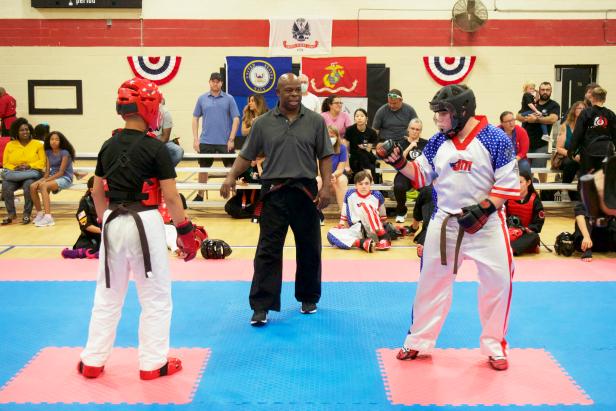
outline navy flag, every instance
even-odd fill
[[[292,61],[291,57],[275,57],[271,58],[259,57],[233,56],[226,57],[227,65],[227,92],[233,96],[249,96],[252,94],[262,94],[266,98],[276,96],[276,85],[279,77],[283,74],[292,72]]]

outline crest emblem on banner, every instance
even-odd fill
[[[243,76],[244,82],[247,88],[256,93],[266,93],[271,90],[275,83],[277,78],[275,69],[270,63],[264,60],[252,60],[246,65],[243,71]]]
[[[310,80],[310,88],[317,96],[327,96],[335,93],[341,96],[356,97],[364,97],[366,94],[366,57],[339,57],[337,58],[303,58],[301,67],[302,73],[307,75]]]
[[[313,44],[308,41],[311,35],[309,21],[303,18],[299,18],[294,21],[291,30],[292,36],[298,43],[283,41],[283,47],[288,49],[303,48],[313,49],[318,47],[320,41],[316,40]]]
[[[176,75],[179,70],[181,61],[181,56],[175,56],[153,57],[141,56],[128,56],[127,59],[130,66],[135,76],[149,80],[159,85],[165,84],[171,81]]]
[[[477,56],[448,57],[440,56],[424,56],[423,61],[427,71],[430,75],[438,84],[443,85],[457,84],[463,81],[473,68]]]

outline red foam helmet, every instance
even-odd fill
[[[159,107],[162,100],[162,96],[156,84],[148,80],[139,78],[134,78],[124,82],[118,90],[118,95],[116,103],[116,111],[124,118],[130,115],[139,115],[145,122],[148,128],[152,130],[158,129],[160,124]]]

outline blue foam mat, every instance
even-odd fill
[[[428,409],[432,407],[392,406],[387,400],[375,351],[383,347],[395,348],[401,344],[409,324],[411,306],[416,283],[323,283],[323,299],[316,315],[302,315],[293,296],[293,284],[285,283],[283,287],[282,313],[271,313],[269,325],[260,329],[249,326],[250,311],[247,301],[249,282],[186,282],[174,284],[174,308],[171,343],[173,347],[208,347],[213,351],[191,405],[29,404],[0,404],[0,410],[101,410],[116,409],[155,410],[278,409],[285,410]],[[515,283],[508,341],[513,348],[545,348],[596,403],[592,406],[566,406],[566,410],[616,410],[616,372],[611,365],[616,360],[615,283]],[[85,342],[94,289],[94,282],[1,282],[0,289],[3,301],[0,311],[3,332],[0,336],[1,357],[0,385],[5,384],[39,350],[48,346],[82,346]],[[455,286],[453,305],[438,342],[441,348],[477,348],[480,329],[476,305],[477,286],[473,283],[460,283]],[[138,307],[135,288],[131,285],[118,331],[116,346],[137,346]],[[493,407],[489,409],[501,408],[544,410],[561,409],[553,406]],[[457,406],[450,409],[489,408]]]

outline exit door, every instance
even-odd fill
[[[561,108],[562,118],[566,117],[569,109],[573,103],[579,100],[584,100],[585,89],[586,85],[596,81],[597,65],[574,65],[570,66],[556,66],[557,77],[556,81],[561,83]]]

